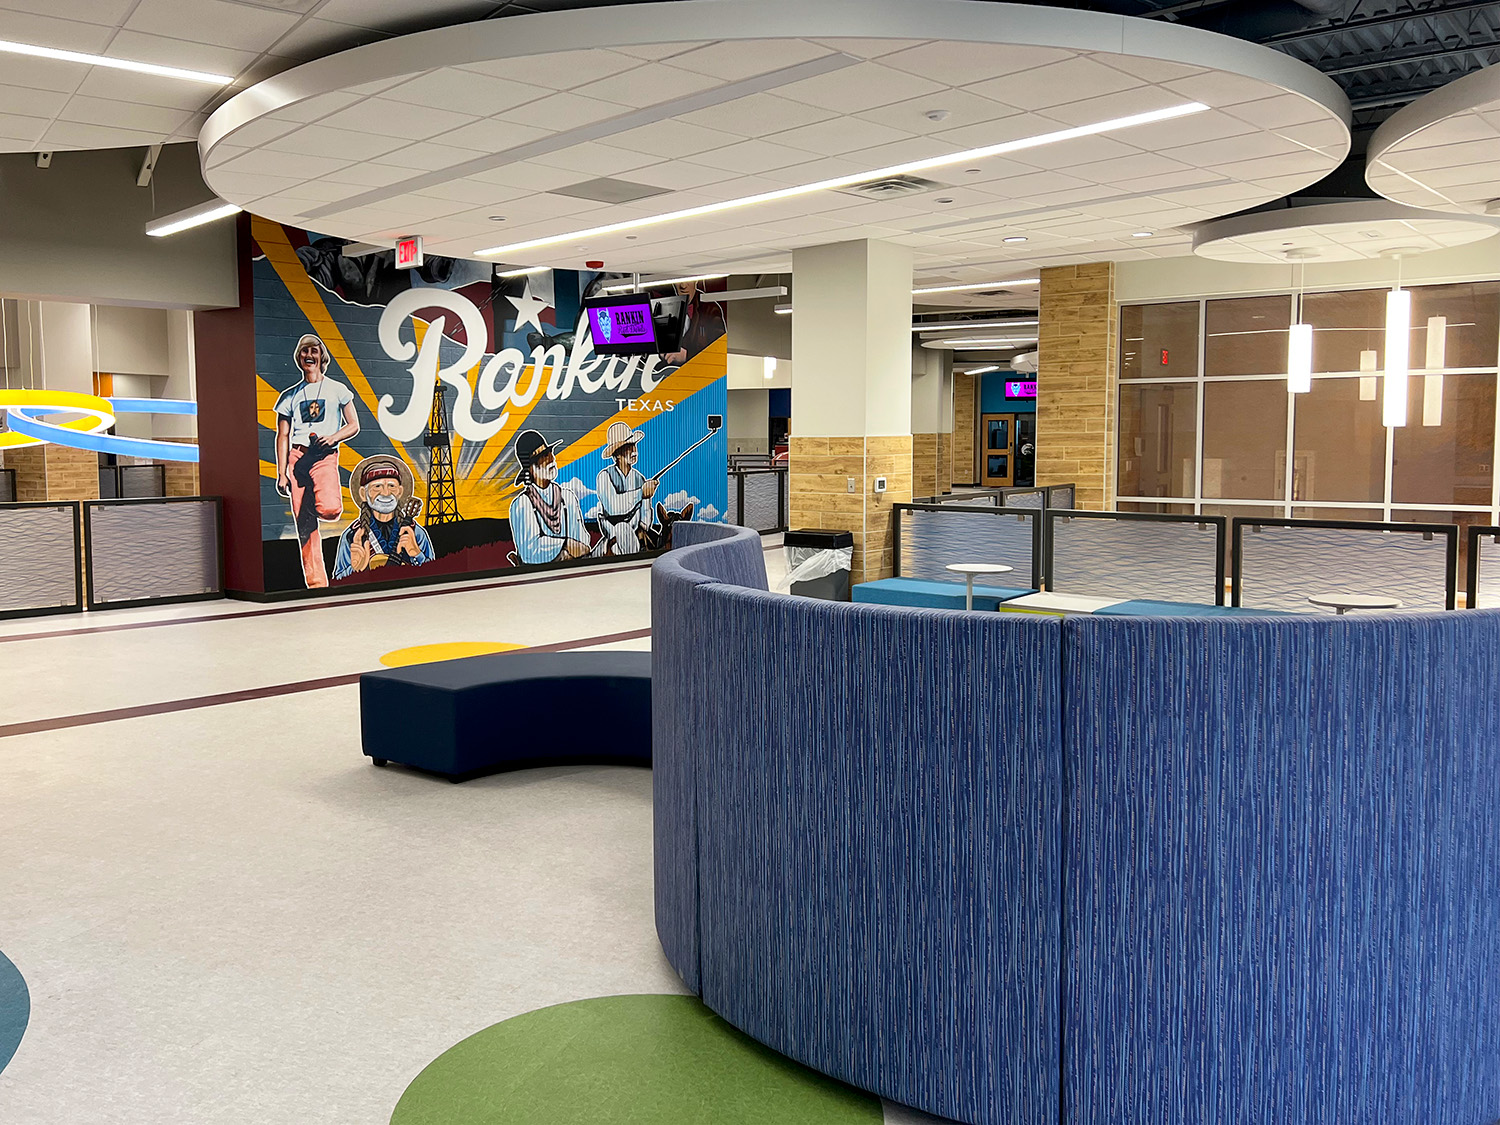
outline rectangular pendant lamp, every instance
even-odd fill
[[[1439,427],[1442,423],[1442,409],[1444,390],[1444,377],[1440,370],[1446,366],[1446,317],[1434,316],[1428,318],[1427,327],[1425,366],[1428,372],[1424,378],[1422,425],[1426,427]]]
[[[1377,395],[1376,378],[1372,375],[1361,375],[1359,382],[1359,398],[1363,401],[1375,401]],[[1373,372],[1377,370],[1377,352],[1372,349],[1360,351],[1360,372]]]
[[[1385,363],[1383,413],[1383,424],[1388,427],[1402,427],[1407,420],[1411,301],[1410,290],[1394,289],[1387,294],[1385,334]]]
[[[1289,331],[1288,352],[1288,390],[1293,393],[1307,393],[1311,388],[1313,329],[1310,324],[1299,323],[1291,326]]]

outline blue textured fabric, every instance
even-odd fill
[[[852,601],[859,603],[895,605],[922,608],[966,609],[966,593],[964,585],[923,579],[889,578],[858,584],[852,588]],[[1038,592],[1034,589],[975,586],[973,603],[975,610],[995,610],[1000,602]]]
[[[1068,812],[1064,848],[1064,1102],[1068,1125],[1288,1125],[1292,1123],[1490,1125],[1500,1112],[1500,611],[1236,621],[1070,618],[1064,624]]]
[[[1126,600],[1093,612],[1097,616],[1218,617],[1240,617],[1295,616],[1287,611],[1243,608],[1183,602],[1174,602],[1143,599]]]
[[[699,585],[691,593],[691,612],[702,621],[704,709],[694,714],[701,745],[699,857],[702,995],[707,1005],[753,1037],[824,1073],[928,1112],[980,1124],[1055,1122],[1058,1088],[1059,623],[1051,619],[809,601],[719,585]]]
[[[653,713],[652,728],[654,815],[654,891],[657,934],[669,961],[691,990],[700,992],[698,925],[697,757],[699,718],[709,684],[720,697],[733,693],[723,668],[708,668],[703,661],[703,623],[691,604],[694,587],[714,580],[742,583],[764,591],[767,587],[763,547],[756,532],[721,524],[681,522],[674,525],[674,549],[653,562],[651,580]]]

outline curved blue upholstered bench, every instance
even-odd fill
[[[671,962],[709,1006],[752,1036],[813,1067],[894,1100],[965,1122],[1085,1125],[1391,1121],[1475,1125],[1500,1118],[1500,748],[1500,611],[1313,617],[1047,617],[903,609],[776,597],[764,592],[755,533],[719,528],[658,560],[653,571],[658,932]]]
[[[966,608],[966,588],[964,584],[926,579],[888,578],[858,584],[851,589],[852,601],[859,603],[897,605],[921,608],[941,608],[962,610]],[[1037,592],[1034,588],[1009,588],[976,585],[973,592],[973,606],[975,610],[995,610],[1001,602]]]
[[[651,654],[644,652],[585,652],[539,653],[514,652],[443,661],[368,673],[360,677],[362,751],[379,766],[391,761],[459,780],[500,769],[568,763],[651,764]],[[558,716],[594,715],[596,724],[559,723]]]

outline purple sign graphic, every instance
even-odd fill
[[[637,304],[613,305],[586,309],[591,332],[595,341],[604,345],[654,344],[656,340],[649,301]]]
[[[1005,387],[1005,394],[1007,398],[1035,398],[1037,394],[1037,381],[1007,381]]]

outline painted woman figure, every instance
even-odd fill
[[[589,537],[575,495],[557,482],[556,452],[564,442],[548,443],[540,432],[528,429],[516,436],[515,454],[520,466],[516,481],[523,488],[510,505],[509,520],[516,556],[521,564],[538,564],[590,554]]]

